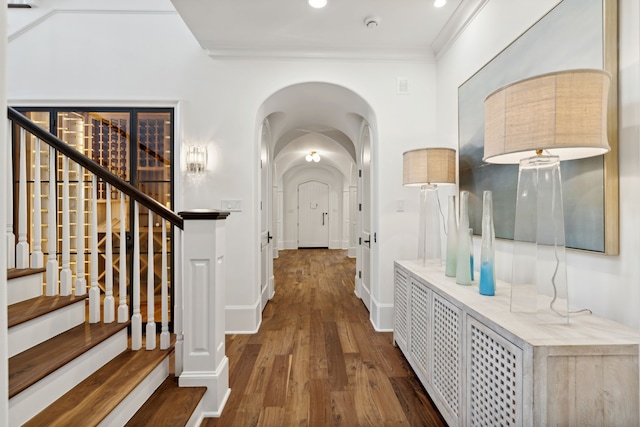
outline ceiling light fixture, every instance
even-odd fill
[[[446,0],[435,0],[434,3],[434,7],[438,8],[442,7],[446,4]]]
[[[327,0],[308,0],[308,3],[311,7],[316,8],[322,8],[326,6],[327,2]]]
[[[310,161],[316,162],[316,163],[320,161],[320,155],[315,151],[311,151],[310,153],[306,155],[305,160],[308,162],[312,162]]]

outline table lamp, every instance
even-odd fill
[[[440,208],[437,190],[437,185],[448,184],[455,184],[456,174],[456,153],[454,149],[446,148],[422,148],[408,151],[403,153],[403,186],[419,186],[421,190],[420,201],[420,210],[418,240],[418,259],[422,261],[423,265],[430,264],[440,265],[441,261]]]
[[[559,161],[602,155],[610,150],[607,139],[607,101],[611,77],[603,70],[580,69],[555,72],[534,77],[510,84],[491,93],[485,100],[485,121],[484,162],[501,164],[519,163],[515,221],[511,295],[511,312],[551,312],[568,323],[570,314],[567,284],[563,202]]]

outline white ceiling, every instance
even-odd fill
[[[324,9],[312,9],[305,0],[171,0],[176,9],[202,47],[215,59],[234,58],[264,58],[415,61],[435,62],[437,56],[458,34],[488,0],[448,0],[443,8],[435,8],[432,0],[330,0]],[[320,162],[341,171],[346,177],[358,149],[356,142],[360,121],[367,116],[367,107],[358,96],[346,89],[321,84],[307,83],[289,87],[273,95],[263,106],[265,115],[269,117],[273,137],[271,151],[275,158],[277,171],[280,176],[290,168],[305,166],[304,155],[311,150],[318,150],[324,159]],[[372,19],[378,23],[377,28],[368,28],[364,23]]]
[[[434,8],[432,0],[330,0],[324,9],[314,9],[304,0],[172,0],[173,4],[203,48],[207,49],[212,56],[288,56],[355,58],[408,58],[431,59],[477,10],[487,0],[448,0],[443,8]],[[364,20],[374,16],[380,24],[374,29],[367,28]]]

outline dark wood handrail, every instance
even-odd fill
[[[167,208],[159,202],[104,168],[46,130],[34,123],[24,115],[11,107],[8,107],[8,118],[29,132],[78,164],[113,186],[141,204],[179,228],[183,229],[184,220],[174,212]]]

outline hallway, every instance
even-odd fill
[[[266,305],[259,333],[252,335],[226,335],[226,352],[230,361],[230,385],[232,392],[220,419],[205,419],[201,426],[323,426],[327,425],[356,426],[441,426],[445,425],[398,349],[393,346],[391,333],[376,333],[369,320],[369,313],[354,293],[355,260],[346,257],[346,251],[321,249],[280,251],[280,257],[273,261],[277,295]]]

